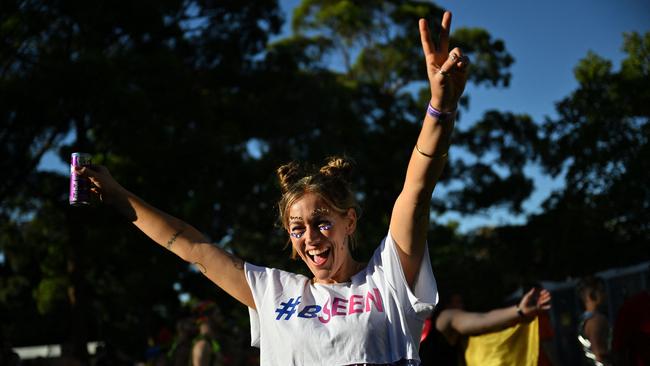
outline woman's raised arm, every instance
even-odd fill
[[[421,130],[410,159],[403,188],[395,203],[391,217],[390,230],[394,240],[397,244],[401,262],[407,282],[412,286],[418,273],[424,250],[429,222],[429,215],[431,196],[436,183],[445,165],[458,101],[464,89],[467,78],[468,60],[457,47],[449,53],[448,49],[451,12],[445,12],[442,21],[442,28],[437,48],[432,40],[430,31],[425,20],[420,18],[419,27],[421,40],[431,92],[431,99],[427,109]]]
[[[205,276],[237,300],[250,307],[255,308],[252,294],[245,277],[243,261],[209,242],[205,236],[192,226],[180,220],[157,209],[124,188],[112,177],[106,167],[96,165],[91,167],[77,168],[77,172],[83,176],[88,177],[97,188],[105,203],[114,207],[131,221],[144,233],[154,241],[180,257],[184,260],[195,265]]]

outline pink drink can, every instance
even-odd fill
[[[91,184],[90,180],[79,175],[74,171],[74,167],[86,166],[91,164],[91,155],[86,153],[76,152],[71,154],[70,177],[70,181],[69,204],[73,206],[80,206],[91,205]]]

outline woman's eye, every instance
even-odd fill
[[[297,239],[301,238],[304,234],[304,231],[292,231],[290,234],[290,236]]]
[[[330,230],[332,228],[332,224],[330,223],[323,223],[319,224],[319,229],[322,230]]]

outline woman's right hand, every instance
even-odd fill
[[[90,166],[75,167],[75,172],[80,175],[89,179],[93,186],[92,191],[97,194],[102,202],[111,205],[113,205],[126,195],[126,191],[112,176],[107,168],[101,165],[88,165]]]

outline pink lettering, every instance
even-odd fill
[[[348,303],[348,300],[341,298],[335,297],[332,303],[332,316],[345,316],[346,314],[345,310],[346,306],[342,303]]]
[[[348,314],[361,313],[363,312],[363,296],[361,295],[351,295],[350,297]],[[356,298],[360,299],[360,301],[355,301],[355,297]],[[362,306],[360,307],[354,307],[358,305]]]
[[[375,307],[378,311],[383,312],[383,305],[381,295],[378,289],[374,287],[373,291],[374,293],[374,297],[373,294],[369,291],[367,292],[365,304],[365,312],[370,312],[371,310],[370,302],[374,303]]]
[[[351,295],[348,299],[336,297],[328,299],[321,309],[317,304],[303,310],[299,316],[306,318],[316,317],[316,314],[320,312],[318,319],[321,323],[326,324],[330,322],[334,316],[347,316],[357,313],[370,312],[374,309],[380,312],[384,312],[383,300],[380,292],[377,287],[366,293],[365,297],[361,295]]]
[[[328,300],[324,305],[322,310],[325,315],[326,313],[327,317],[326,318],[322,316],[319,316],[318,318],[321,323],[326,324],[331,320],[331,314],[330,310],[328,306],[329,302],[329,298]]]

